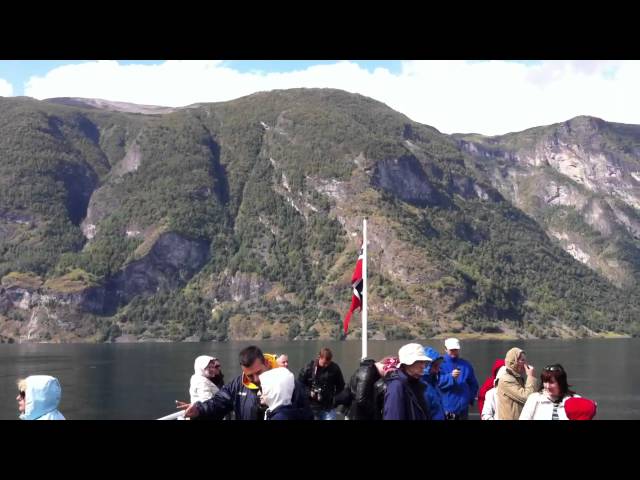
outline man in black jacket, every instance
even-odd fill
[[[267,406],[260,403],[260,384],[259,375],[273,368],[280,368],[271,354],[265,357],[260,349],[256,346],[250,346],[239,352],[240,362],[243,373],[224,386],[210,399],[204,402],[196,402],[192,404],[179,405],[179,408],[186,408],[185,417],[191,418],[200,417],[222,420],[224,416],[233,411],[237,420],[263,420]],[[296,382],[292,398],[292,407],[297,409],[306,410],[310,416],[309,405],[304,388],[300,383]]]
[[[351,378],[348,389],[350,394],[350,409],[348,415],[348,420],[382,420],[382,412],[385,389],[385,385],[383,381],[385,374],[385,365],[389,364],[393,364],[394,357],[388,356],[376,362],[372,359],[365,359],[361,361],[360,365]]]
[[[330,349],[326,348],[322,348],[317,359],[312,361],[300,371],[298,380],[306,389],[307,394],[311,401],[311,406],[316,420],[336,420],[336,411],[334,403],[335,396],[343,391],[345,384],[340,367],[336,363],[332,361],[332,353]]]

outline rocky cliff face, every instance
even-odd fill
[[[17,342],[50,341],[74,341],[95,339],[98,332],[98,322],[88,320],[88,314],[103,314],[105,295],[104,289],[99,287],[81,288],[75,291],[58,291],[45,287],[39,282],[15,282],[5,277],[0,288],[0,315],[6,319],[0,325],[0,335]]]
[[[448,203],[445,199],[429,180],[424,170],[418,160],[413,156],[403,156],[398,158],[382,160],[376,163],[376,169],[373,178],[373,185],[377,186],[392,193],[402,200],[420,207],[444,205]]]
[[[463,136],[458,137],[459,146],[474,158],[478,169],[486,173],[492,184],[516,205],[541,222],[549,235],[577,260],[599,272],[620,286],[633,286],[640,278],[635,261],[629,261],[628,256],[636,257],[640,252],[640,182],[638,149],[640,142],[640,126],[613,124],[591,117],[578,117],[564,123],[499,137],[488,137],[472,140]]]
[[[233,276],[227,269],[215,278],[211,279],[206,295],[215,303],[226,302],[243,302],[258,298],[272,290],[275,285],[254,273],[250,274],[242,273],[238,271]]]
[[[167,233],[158,237],[148,253],[140,259],[131,263],[111,278],[106,279],[102,285],[88,286],[83,282],[51,282],[43,285],[41,279],[27,281],[10,276],[3,278],[3,286],[0,290],[0,314],[7,315],[8,320],[1,330],[6,337],[21,341],[69,341],[85,339],[104,339],[104,332],[98,332],[99,322],[95,322],[95,316],[113,315],[119,307],[124,306],[137,296],[149,296],[163,290],[173,290],[184,286],[207,261],[209,253],[209,245],[205,242],[187,239],[173,233]]]
[[[134,297],[140,295],[150,295],[161,290],[172,290],[182,286],[197,272],[201,269],[208,259],[209,245],[203,241],[186,239],[172,232],[160,236],[151,248],[148,254],[139,260],[130,263],[120,272],[107,282],[107,291],[109,295],[108,305],[104,305],[106,310],[113,313],[118,306],[126,304]]]
[[[337,338],[350,297],[350,276],[356,260],[362,217],[369,221],[370,334],[375,338],[421,338],[454,334],[522,337],[599,335],[610,330],[630,332],[640,310],[636,297],[625,288],[634,285],[640,271],[639,234],[640,128],[585,118],[499,137],[471,135],[448,136],[414,122],[372,99],[333,90],[300,90],[258,93],[232,102],[196,105],[175,110],[78,99],[55,99],[48,103],[25,99],[0,99],[0,210],[0,341],[106,341],[123,337],[142,339],[192,339]],[[350,339],[361,333],[355,320]],[[590,269],[613,281],[617,289]]]

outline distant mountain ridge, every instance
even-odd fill
[[[83,108],[93,108],[126,113],[155,114],[153,115],[171,113],[177,110],[177,108],[158,106],[136,104],[125,102],[119,102],[100,99],[88,98],[62,97],[57,98],[52,98],[43,100],[46,102]]]
[[[0,98],[0,339],[7,341],[68,341],[290,339],[337,338],[350,300],[349,280],[357,255],[357,238],[364,215],[369,219],[369,330],[374,339],[419,338],[449,335],[503,338],[573,337],[639,333],[640,300],[633,287],[639,271],[638,232],[639,126],[616,124],[586,117],[497,137],[468,134],[444,135],[435,128],[420,124],[370,98],[333,89],[294,89],[258,93],[232,101],[173,108],[74,98],[39,100],[27,98]],[[359,322],[356,315],[349,337],[359,337]]]

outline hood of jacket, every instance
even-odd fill
[[[426,365],[423,373],[423,377],[430,376],[431,374],[431,368],[434,362],[438,360],[443,359],[443,356],[436,350],[430,347],[424,347],[424,354],[432,360]]]
[[[486,378],[486,379],[480,388],[478,392],[478,406],[480,411],[481,411],[484,403],[484,399],[487,392],[491,389],[495,387],[497,382],[496,378],[499,371],[504,368],[505,363],[505,359],[496,359],[492,367],[490,376]]]
[[[505,357],[505,365],[507,369],[512,375],[516,376],[521,377],[521,375],[518,371],[517,366],[517,360],[520,355],[525,351],[519,348],[515,347],[508,351]]]
[[[294,374],[284,367],[280,367],[266,371],[260,375],[260,380],[262,393],[262,397],[270,410],[273,411],[279,407],[292,404],[292,397],[295,386],[295,379]]]
[[[492,367],[491,372],[491,377],[494,381],[496,379],[497,373],[500,368],[501,367],[505,365],[505,360],[503,359],[496,359]]]
[[[498,386],[497,385],[500,379],[504,374],[506,371],[506,366],[502,365],[498,370],[493,381],[494,388]]]
[[[194,366],[194,374],[202,376],[207,377],[205,370],[211,360],[215,360],[215,357],[210,356],[206,355],[201,355],[195,359]]]
[[[23,420],[35,420],[50,412],[57,410],[61,397],[61,387],[59,382],[56,378],[46,375],[34,375],[26,378],[27,389],[25,393],[26,397],[25,412],[19,417]]]

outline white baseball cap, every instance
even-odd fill
[[[458,339],[454,338],[449,338],[445,340],[445,347],[447,350],[460,349],[460,343]]]
[[[432,359],[426,356],[422,345],[416,343],[412,343],[403,346],[400,348],[398,353],[400,365],[411,365],[418,361],[432,361]]]

